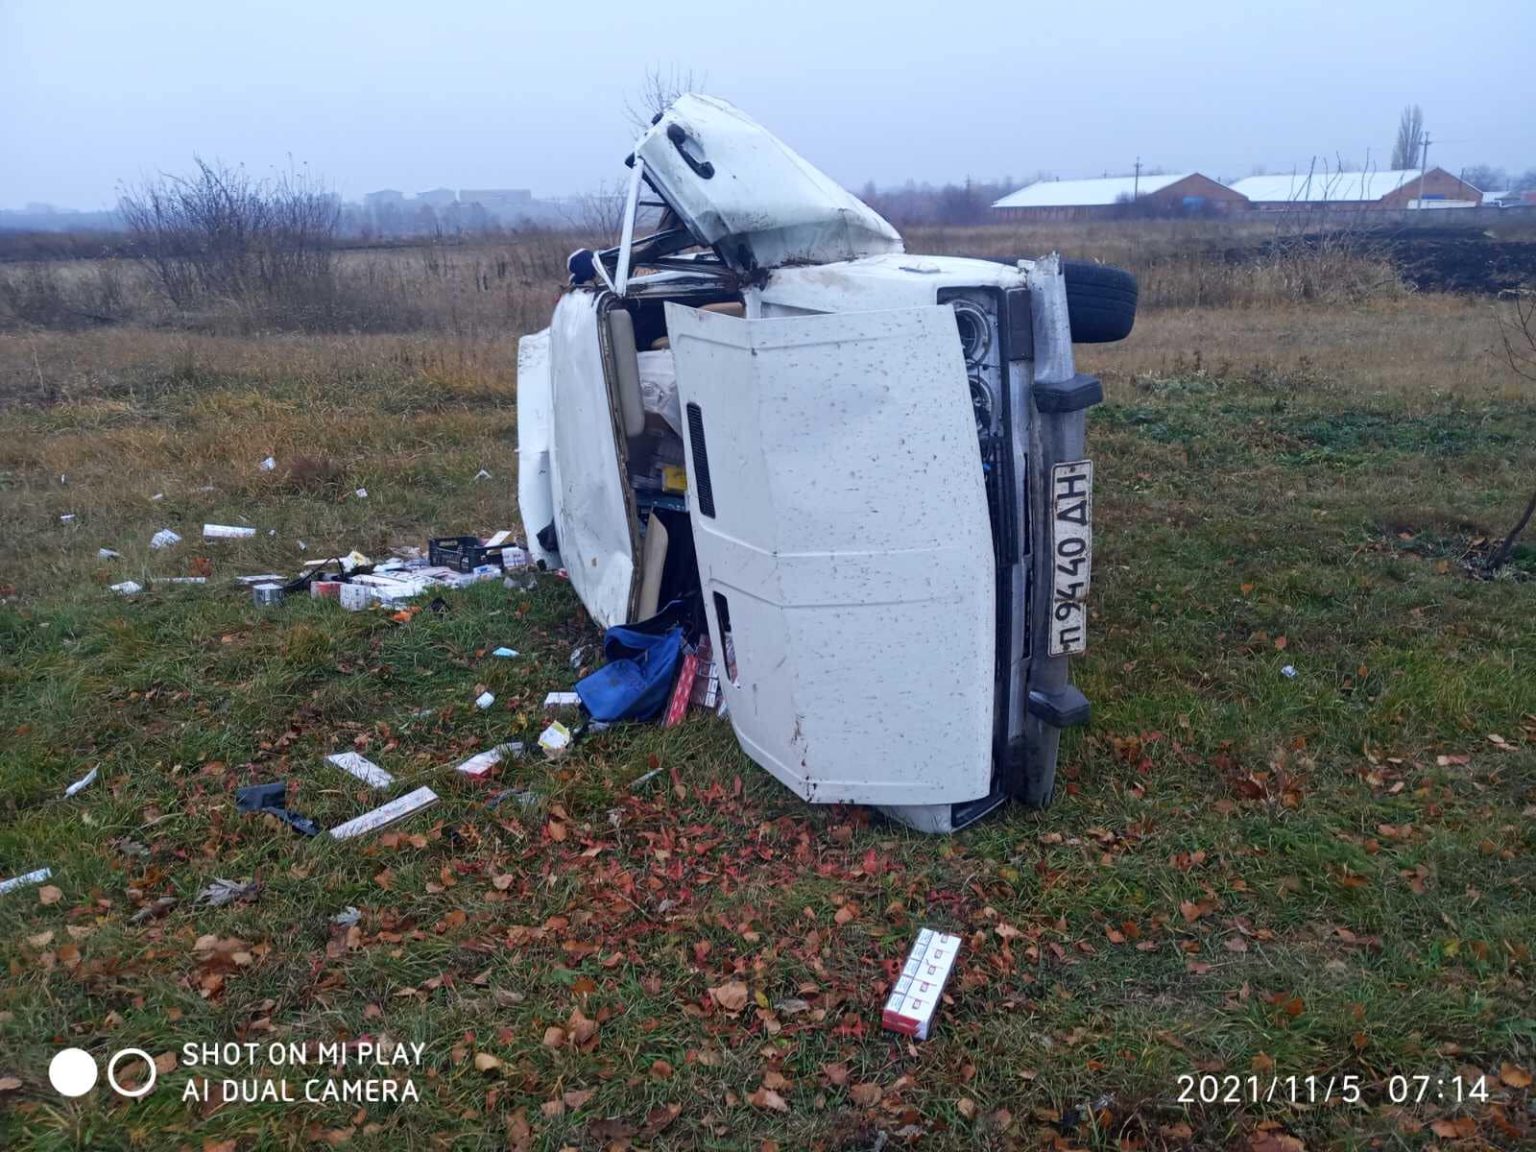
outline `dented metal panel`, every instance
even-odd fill
[[[733,652],[735,673],[722,678],[730,718],[746,753],[798,794],[811,801],[923,806],[968,801],[988,794],[992,770],[994,603],[992,543],[970,396],[952,308],[931,306],[889,311],[753,320],[706,313],[668,303],[667,320],[688,427],[689,498],[707,614],[717,652]],[[708,456],[710,506],[701,506],[701,462]]]
[[[900,236],[887,221],[727,101],[707,96],[685,94],[670,106],[638,142],[634,155],[644,164],[646,178],[702,244],[718,248],[726,262],[739,271],[770,268],[791,263],[823,263],[904,250]]]
[[[551,481],[560,555],[573,587],[598,624],[605,628],[627,622],[636,569],[633,526],[599,335],[599,297],[589,293],[570,293],[561,298],[553,316],[550,363],[552,407],[559,417],[552,422]]]

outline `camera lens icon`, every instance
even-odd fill
[[[60,1051],[54,1056],[49,1065],[49,1080],[54,1089],[63,1096],[73,1098],[85,1095],[96,1085],[99,1073],[95,1060],[88,1052],[79,1048],[68,1048]]]
[[[154,1088],[158,1073],[153,1056],[141,1049],[129,1048],[116,1052],[107,1063],[106,1080],[117,1095],[133,1099],[147,1095]],[[73,1047],[59,1051],[49,1064],[49,1080],[54,1089],[65,1097],[76,1098],[86,1095],[95,1087],[99,1077],[98,1065],[90,1053],[82,1049]],[[134,1059],[142,1060],[147,1070],[147,1078],[142,1084],[125,1088],[120,1082],[117,1074],[121,1063]]]

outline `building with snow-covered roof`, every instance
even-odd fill
[[[1143,214],[1168,215],[1201,214],[1247,207],[1241,194],[1197,172],[1169,174],[1039,181],[999,199],[991,206],[998,215],[1010,219],[1070,219]]]
[[[1251,176],[1233,183],[1232,190],[1247,198],[1257,209],[1272,211],[1305,208],[1384,208],[1388,209],[1474,207],[1482,203],[1483,192],[1439,167],[1423,171],[1417,170],[1316,171],[1278,175]]]

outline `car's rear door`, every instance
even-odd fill
[[[730,648],[735,660],[722,662],[722,686],[738,737],[749,755],[804,798],[814,801],[906,805],[964,802],[990,791],[995,627],[993,551],[970,394],[952,309],[945,307],[748,320],[668,304],[667,319],[687,430],[690,508],[709,623],[718,656]]]
[[[605,628],[628,622],[637,571],[634,518],[625,477],[599,333],[599,297],[585,291],[563,295],[552,317],[549,356],[553,433],[550,446],[550,482],[559,553],[575,592],[598,624]]]

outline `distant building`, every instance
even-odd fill
[[[1200,214],[1244,209],[1248,206],[1241,194],[1199,173],[1130,176],[1036,182],[998,200],[991,206],[996,214],[1007,219],[1066,220],[1142,213],[1163,215]]]
[[[363,204],[370,209],[376,209],[389,205],[400,206],[404,200],[404,195],[400,190],[387,189],[366,193],[363,198]]]
[[[531,191],[526,189],[460,189],[459,202],[465,204],[478,204],[491,218],[504,222],[510,222],[534,212],[534,204]]]
[[[427,191],[417,193],[414,199],[415,203],[427,205],[435,209],[441,209],[456,202],[457,194],[453,189],[445,188],[438,188]]]
[[[1338,171],[1255,176],[1234,182],[1232,190],[1247,198],[1255,208],[1264,211],[1280,211],[1301,208],[1324,209],[1387,209],[1476,207],[1482,203],[1484,193],[1439,167],[1421,172],[1417,169],[1344,172]]]

